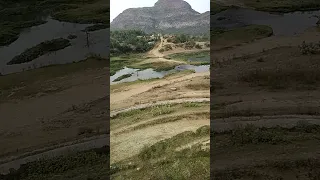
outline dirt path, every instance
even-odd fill
[[[172,54],[183,53],[188,53],[205,51],[209,51],[210,49],[210,47],[206,47],[202,49],[189,49],[179,48],[175,48],[172,50],[161,53],[159,51],[164,45],[168,44],[172,45],[173,43],[164,42],[163,43],[164,39],[163,37],[160,37],[161,41],[158,45],[153,48],[148,54],[148,56],[151,58],[147,60],[147,62],[152,61],[165,61],[169,62],[186,63],[184,62],[178,61],[170,59],[167,59],[164,57]]]
[[[211,72],[203,72],[201,73],[194,73],[181,76],[173,76],[145,83],[130,84],[122,86],[120,88],[111,90],[110,99],[111,111],[110,116],[113,117],[121,113],[139,109],[142,109],[159,105],[172,104],[176,104],[188,102],[210,102],[210,98],[206,97],[209,92],[209,87],[205,90],[199,89],[198,91],[194,90],[188,90],[192,92],[180,92],[185,94],[187,97],[176,96],[178,99],[171,99],[170,93],[162,92],[157,92],[159,91],[165,90],[173,86],[174,91],[181,86],[182,87],[186,85],[182,83],[191,84],[195,82],[194,78],[209,76]],[[155,143],[186,131],[194,131],[202,126],[211,124],[209,119],[200,119],[203,117],[194,118],[190,115],[191,118],[182,117],[182,119],[177,121],[157,124],[143,127],[135,130],[135,127],[156,121],[160,121],[171,116],[160,116],[155,118],[145,119],[133,124],[123,125],[119,128],[111,129],[110,134],[111,151],[110,153],[111,163],[113,163],[121,161],[136,155],[146,146],[149,146]],[[179,64],[186,64],[186,62],[163,58],[166,54],[158,52],[163,45],[163,37],[161,37],[161,42],[153,49],[148,53],[149,59],[142,61],[141,64],[157,62],[163,62]],[[151,96],[156,96],[160,98],[156,101],[152,100]],[[179,112],[177,113],[188,115],[193,112]],[[134,104],[139,100],[147,101],[144,103]],[[169,52],[173,54],[178,52],[174,50]],[[205,82],[209,83],[209,79]],[[188,95],[192,97],[187,98]],[[187,52],[185,50],[181,52]]]
[[[183,81],[197,77],[202,76],[207,76],[211,73],[209,72],[206,72],[202,73],[196,73],[190,74],[185,76],[172,79],[160,79],[160,80],[147,83],[143,84],[137,84],[131,85],[127,87],[128,91],[115,92],[110,94],[110,97],[111,111],[114,111],[122,108],[122,107],[127,105],[127,104],[126,100],[131,97],[153,89],[155,87],[159,87],[174,83],[180,82]]]
[[[156,45],[149,53],[149,55],[153,56],[154,57],[160,58],[163,57],[163,54],[158,51],[162,48],[163,44],[163,41],[164,39],[161,35],[160,40],[160,42],[157,47]]]
[[[180,120],[175,122],[160,124],[135,131],[130,131],[130,133],[115,135],[110,134],[110,141],[111,145],[110,158],[111,164],[128,158],[133,156],[139,153],[144,146],[149,146],[155,143],[173,136],[186,131],[194,131],[200,127],[206,125],[210,125],[209,119],[199,120]]]
[[[170,59],[166,59],[162,57],[160,58],[150,58],[146,60],[142,61],[136,64],[144,64],[156,62],[164,62],[171,63],[179,65],[180,64],[187,64],[186,62]]]
[[[123,109],[115,111],[111,111],[110,116],[111,117],[116,116],[117,114],[126,112],[139,109],[142,109],[155,106],[169,104],[176,104],[190,102],[210,102],[210,98],[194,98],[190,99],[178,99],[172,100],[160,101],[155,103],[151,103],[143,104],[138,105]]]

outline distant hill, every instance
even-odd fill
[[[201,34],[210,32],[210,12],[200,13],[192,9],[192,7],[186,2],[182,0],[158,0],[153,7],[133,8],[127,9],[117,16],[111,23],[111,30],[136,29],[144,31],[148,33],[154,32],[173,33]]]

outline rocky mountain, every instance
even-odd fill
[[[154,32],[173,33],[179,32],[181,33],[196,34],[209,33],[210,29],[210,12],[206,12],[202,14],[192,9],[192,7],[186,2],[182,0],[158,0],[153,7],[133,8],[127,9],[120,14],[112,21],[110,26],[111,30],[124,29],[137,29],[142,30],[148,33]]]

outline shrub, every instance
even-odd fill
[[[195,48],[200,49],[202,49],[202,46],[200,44],[196,44],[195,47]]]
[[[185,43],[185,49],[191,49],[197,44],[193,41],[189,41]]]
[[[318,43],[309,43],[307,44],[304,40],[303,42],[299,47],[302,54],[316,54],[320,53],[320,42]]]
[[[160,50],[159,48],[159,52],[162,53],[165,51],[162,47]]]
[[[167,51],[168,51],[173,49],[171,45],[167,44],[164,46],[164,50]]]

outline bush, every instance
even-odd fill
[[[165,51],[162,47],[160,50],[159,48],[159,52],[162,53]]]
[[[120,31],[111,31],[110,37],[111,39],[110,48],[110,52],[113,54],[117,54],[138,53],[142,53],[146,52],[150,50],[155,46],[151,44],[148,44],[148,38],[143,38],[143,36],[149,36],[149,35],[139,30],[122,30]],[[137,36],[142,36],[142,38],[141,38]]]
[[[185,45],[182,43],[180,43],[175,45],[178,47],[183,47]]]
[[[309,43],[307,44],[304,40],[303,43],[299,46],[301,53],[306,55],[309,54],[316,54],[320,53],[320,42],[318,43]]]
[[[168,51],[173,49],[171,45],[167,44],[164,46],[164,50],[167,51]]]
[[[191,49],[197,44],[193,41],[189,41],[185,43],[185,49]]]
[[[202,49],[202,46],[200,44],[196,44],[195,47],[195,48],[200,49]]]

